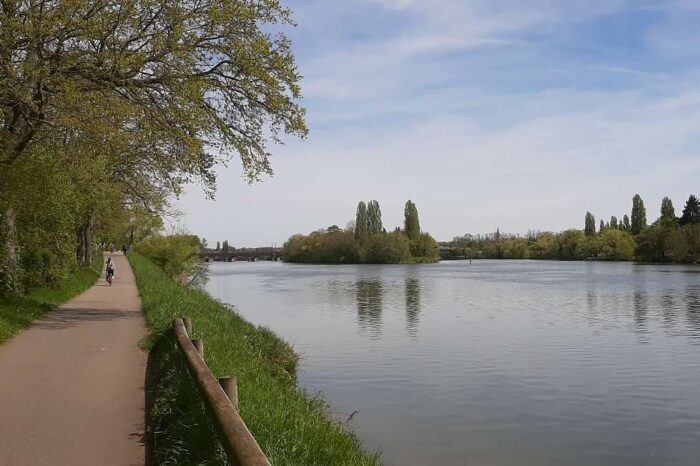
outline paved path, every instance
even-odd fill
[[[144,389],[146,356],[137,345],[146,332],[140,300],[132,271],[125,257],[115,254],[116,276],[112,287],[107,286],[103,276],[92,288],[42,319],[0,347],[0,466],[120,465],[144,465],[145,449],[142,439],[144,431]]]

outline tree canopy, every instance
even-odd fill
[[[89,263],[96,238],[126,236],[125,241],[133,241],[159,227],[158,215],[169,212],[168,199],[179,194],[186,182],[199,182],[210,196],[215,192],[215,166],[238,158],[249,182],[271,173],[269,143],[279,143],[284,133],[302,137],[307,134],[300,98],[299,75],[289,41],[280,28],[292,25],[291,12],[275,0],[243,1],[237,2],[158,0],[24,2],[9,0],[0,3],[0,290],[15,292],[30,285],[29,268],[42,269],[40,282],[60,277],[70,266]],[[41,260],[54,265],[38,267]]]

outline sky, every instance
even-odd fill
[[[183,215],[176,221],[213,244],[227,239],[234,247],[281,245],[291,235],[336,225],[343,227],[353,219],[358,201],[379,200],[387,230],[403,224],[403,205],[409,198],[417,204],[422,228],[441,242],[466,233],[553,231],[583,227],[585,213],[590,210],[598,219],[629,214],[634,193],[643,196],[650,222],[657,218],[662,197],[671,196],[678,214],[689,194],[700,190],[700,0],[655,1],[648,0],[528,0],[287,0],[298,26],[287,30],[302,76],[303,105],[307,110],[308,138],[271,147],[274,176],[249,186],[236,161],[218,171],[217,199],[209,201],[195,184],[175,203]]]

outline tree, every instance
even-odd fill
[[[617,230],[618,228],[618,220],[616,216],[611,216],[609,224],[611,229],[613,229]]]
[[[659,223],[664,226],[675,226],[678,224],[678,220],[676,216],[674,207],[670,198],[668,197],[663,197],[661,205],[661,216],[659,220]]]
[[[224,253],[227,253],[229,250],[229,244],[227,240],[224,240],[222,246],[222,250],[220,250]]]
[[[0,164],[7,165],[20,157],[33,138],[46,128],[62,127],[82,130],[91,125],[89,105],[111,101],[115,108],[100,107],[100,112],[129,111],[141,125],[165,136],[174,145],[164,150],[177,149],[177,154],[195,167],[210,171],[214,157],[206,151],[237,152],[249,177],[270,170],[264,139],[267,125],[275,141],[280,130],[302,135],[306,133],[303,110],[295,102],[300,97],[299,77],[288,39],[282,34],[270,35],[265,24],[292,24],[291,12],[272,0],[253,2],[187,2],[180,0],[124,0],[120,2],[3,2],[0,11],[0,86]]]
[[[646,211],[644,204],[639,194],[636,194],[633,198],[633,203],[631,215],[631,232],[634,236],[638,234],[647,226]]]
[[[411,240],[417,240],[421,232],[420,227],[420,223],[417,209],[414,203],[410,200],[408,200],[405,205],[404,214],[404,232],[407,237]]]
[[[219,241],[217,241],[216,246],[216,251],[220,251],[221,250],[221,246]]]
[[[75,257],[83,265],[90,260],[94,231],[110,221],[104,209],[114,198],[122,202],[120,209],[163,213],[168,196],[179,193],[187,181],[199,181],[210,196],[215,188],[215,165],[238,156],[249,182],[271,172],[267,140],[277,143],[282,132],[305,137],[304,111],[298,104],[300,79],[287,37],[269,32],[271,24],[292,24],[291,12],[274,0],[232,2],[165,0],[125,0],[118,2],[92,2],[56,1],[22,2],[13,0],[0,2],[0,223],[0,285],[17,276],[17,264],[33,262],[22,260],[17,251],[26,252],[27,231],[40,223],[16,213],[21,209],[9,188],[24,160],[43,160],[67,175],[68,185],[53,185],[54,190],[66,187],[66,199],[76,191],[75,205],[62,204],[60,234],[73,236],[66,244],[76,244]],[[49,208],[40,208],[33,215],[39,219]]]
[[[626,213],[623,217],[623,221],[622,226],[623,224],[623,230],[628,231],[631,229],[630,219],[628,215]]]
[[[599,226],[599,233],[602,233],[605,229],[605,224],[603,220],[601,218]]]
[[[586,212],[585,219],[585,223],[584,232],[586,236],[590,237],[595,235],[596,230],[595,223],[595,219],[593,215],[589,212]]]
[[[383,228],[381,215],[381,210],[378,201],[373,200],[368,202],[367,207],[367,226],[368,234],[371,235],[376,234],[382,232]]]
[[[695,195],[691,194],[686,202],[682,215],[679,222],[681,226],[684,226],[690,224],[700,223],[700,202]]]
[[[367,207],[363,200],[358,203],[356,212],[355,227],[354,235],[357,242],[361,246],[365,245],[368,237],[368,218]]]

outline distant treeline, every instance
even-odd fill
[[[358,204],[355,221],[344,230],[336,225],[331,226],[324,230],[319,230],[307,235],[293,235],[284,245],[284,254],[289,262],[338,264],[343,263],[366,263],[376,264],[434,262],[439,259],[439,250],[436,241],[427,233],[421,231],[417,208],[411,200],[406,202],[404,212],[404,229],[397,228],[392,232],[387,232],[383,226],[379,204],[375,199],[366,204],[362,201]]]
[[[630,215],[625,214],[621,220],[614,216],[608,221],[600,220],[597,229],[595,217],[588,211],[585,216],[583,230],[571,229],[559,233],[545,232],[529,232],[526,236],[503,234],[497,229],[496,233],[485,235],[464,235],[442,244],[442,257],[512,259],[595,260],[635,260],[653,262],[676,262],[691,263],[700,261],[700,202],[694,194],[689,196],[681,216],[677,218],[672,201],[667,196],[662,200],[659,218],[649,226],[643,199],[635,194]]]

